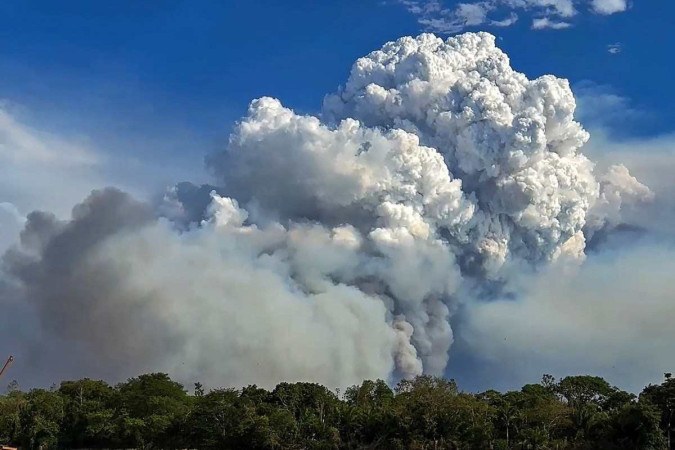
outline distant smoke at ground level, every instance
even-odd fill
[[[675,268],[675,244],[654,243],[648,239],[603,252],[592,254],[582,266],[551,267],[539,274],[526,276],[518,282],[523,286],[517,299],[503,299],[467,304],[458,320],[455,360],[451,359],[450,370],[467,389],[488,385],[511,390],[524,382],[537,382],[544,371],[560,376],[583,373],[597,374],[636,393],[647,383],[658,383],[675,365],[675,355],[670,350],[675,339],[675,329],[669,325],[675,313],[675,304],[670,276]]]
[[[535,371],[595,369],[604,373],[619,366],[626,384],[663,367],[657,349],[671,337],[658,320],[673,311],[664,287],[666,265],[651,267],[649,247],[607,254],[601,244],[584,263],[587,239],[602,242],[625,222],[621,211],[660,200],[622,165],[595,166],[581,151],[589,135],[574,119],[575,101],[567,82],[548,75],[531,81],[513,70],[490,34],[468,33],[444,41],[429,34],[392,42],[354,63],[348,83],[325,99],[321,118],[297,114],[272,97],[254,100],[233,133],[226,150],[207,158],[215,186],[180,183],[168,191],[159,205],[144,204],[113,188],[92,192],[65,221],[42,211],[27,216],[19,245],[4,254],[0,303],[32,326],[29,332],[9,323],[11,338],[27,361],[22,369],[45,367],[74,376],[94,374],[117,379],[147,370],[164,370],[184,381],[200,380],[210,385],[274,385],[280,381],[315,381],[340,388],[367,378],[395,379],[424,373],[442,375],[454,353],[454,339],[466,361],[512,373],[515,385]],[[580,358],[582,349],[602,353],[602,357]],[[643,354],[641,369],[629,368]]]

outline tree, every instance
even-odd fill
[[[58,444],[61,426],[64,418],[64,403],[62,398],[58,393],[41,389],[35,389],[26,394],[25,399],[20,405],[19,416],[19,442],[23,448],[32,449],[43,449],[56,448]]]
[[[67,381],[62,383],[58,391],[64,402],[64,422],[61,432],[61,444],[73,448],[92,448],[112,445],[117,431],[114,425],[115,405],[117,398],[117,394],[111,386],[104,382],[87,379],[76,381]]]
[[[198,382],[195,382],[194,387],[194,393],[195,397],[201,397],[204,395],[205,391],[203,386],[202,383]]]
[[[22,406],[25,401],[25,394],[17,390],[13,390],[4,396],[0,396],[0,443],[9,443],[19,445],[21,428],[20,413]]]
[[[634,403],[630,402],[623,405],[609,415],[602,438],[598,443],[602,448],[613,449],[632,449],[659,450],[663,449],[666,442],[659,426],[660,416],[658,411],[646,403]]]
[[[473,429],[472,419],[485,415],[484,412],[473,411],[468,397],[460,394],[454,380],[449,380],[428,376],[420,376],[410,380],[403,380],[396,387],[396,396],[395,407],[397,416],[397,436],[405,447],[420,447],[439,448],[458,447],[463,438],[464,430]]]
[[[360,386],[350,386],[345,392],[344,398],[349,404],[362,407],[384,407],[390,405],[394,398],[394,393],[390,387],[382,380],[371,381],[366,379]]]
[[[569,376],[561,379],[557,386],[557,391],[569,405],[575,408],[586,405],[594,405],[601,407],[603,403],[614,390],[609,383],[601,377],[584,375],[586,376]]]
[[[63,382],[53,390],[36,389],[24,394],[17,388],[0,398],[0,440],[28,449],[73,448],[106,448],[291,449],[452,449],[463,450],[478,449],[663,450],[672,421],[672,406],[675,399],[675,381],[668,376],[661,385],[645,387],[637,402],[634,395],[610,386],[603,378],[588,376],[567,377],[557,382],[552,376],[544,376],[541,383],[524,385],[521,390],[502,393],[492,390],[477,394],[461,392],[454,381],[427,375],[400,381],[393,390],[383,380],[365,381],[346,390],[342,399],[325,387],[314,383],[281,383],[272,391],[252,385],[239,389],[218,389],[207,392],[197,383],[193,395],[188,395],[181,385],[164,374],[144,374],[111,388],[106,382],[87,379]]]
[[[185,433],[191,446],[207,449],[238,448],[265,449],[280,448],[286,444],[292,444],[297,439],[297,427],[294,417],[287,411],[266,408],[262,405],[257,405],[249,398],[242,397],[235,389],[219,389],[198,398],[186,421],[186,428]],[[261,414],[258,409],[266,413]]]
[[[348,448],[360,448],[368,446],[376,446],[389,442],[395,429],[394,425],[396,421],[393,405],[395,400],[394,391],[382,380],[366,380],[361,385],[348,387],[344,395],[345,402],[340,411],[340,432],[343,442]]]
[[[315,448],[320,441],[324,441],[330,447],[338,445],[340,440],[339,431],[334,425],[337,421],[339,409],[339,401],[336,395],[326,388],[316,383],[281,383],[272,391],[269,401],[292,414],[298,425],[301,434],[304,438],[303,445]]]
[[[116,387],[119,394],[120,408],[117,415],[117,424],[120,435],[125,436],[124,444],[133,447],[144,447],[150,444],[166,447],[173,446],[179,437],[178,431],[188,412],[188,396],[182,385],[171,380],[167,374],[159,373],[138,376]]]
[[[665,379],[663,383],[659,385],[650,385],[645,388],[640,395],[640,400],[648,403],[654,406],[660,414],[660,425],[666,438],[667,448],[672,450],[675,446],[674,438],[675,418],[675,378],[670,377],[670,373],[666,373]]]

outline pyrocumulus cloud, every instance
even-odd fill
[[[401,38],[356,61],[344,86],[326,97],[320,116],[299,115],[273,97],[254,100],[234,131],[225,150],[207,159],[215,185],[198,187],[184,182],[168,190],[159,206],[142,203],[112,188],[93,192],[65,221],[43,211],[28,214],[19,244],[4,255],[3,303],[10,294],[36,316],[43,338],[82,349],[68,359],[75,375],[83,370],[118,379],[144,369],[166,370],[182,379],[233,385],[252,383],[268,386],[282,380],[311,380],[339,387],[376,377],[392,379],[425,373],[443,375],[454,340],[450,322],[460,305],[498,297],[516,270],[539,270],[558,263],[583,264],[587,237],[620,224],[622,206],[653,200],[653,193],[619,164],[599,172],[581,150],[590,136],[574,118],[575,101],[567,81],[549,75],[532,80],[514,70],[490,33],[470,33],[443,40],[430,34]],[[493,308],[475,309],[471,324],[476,349],[494,352],[480,329],[498,313],[499,302]],[[523,309],[536,300],[529,294]],[[540,308],[554,308],[555,299]]]

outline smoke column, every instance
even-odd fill
[[[561,260],[582,264],[587,237],[621,223],[621,204],[649,201],[654,194],[619,164],[597,174],[592,163],[581,151],[589,135],[574,119],[575,101],[567,81],[550,76],[530,80],[510,67],[508,56],[495,46],[495,37],[486,33],[469,33],[443,40],[430,34],[401,38],[356,61],[345,85],[326,97],[320,116],[298,115],[274,98],[255,99],[234,131],[225,150],[207,158],[214,185],[198,187],[183,182],[168,190],[159,205],[144,204],[113,188],[96,191],[74,208],[71,219],[61,220],[46,212],[29,214],[19,244],[3,257],[2,303],[11,295],[33,314],[44,338],[79,351],[70,355],[73,371],[113,378],[132,375],[141,370],[165,370],[185,381],[200,379],[211,385],[273,385],[282,380],[308,380],[341,387],[369,378],[394,379],[422,374],[442,375],[452,351],[453,335],[450,322],[460,305],[499,295],[517,269],[539,270]]]

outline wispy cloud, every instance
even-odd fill
[[[518,15],[512,12],[509,16],[504,19],[500,20],[491,20],[490,25],[497,27],[507,27],[512,25],[516,23],[518,19]]]
[[[531,28],[536,30],[549,29],[559,30],[571,27],[571,25],[569,22],[559,21],[552,20],[547,17],[542,17],[544,18],[539,18],[533,19]]]
[[[444,7],[438,0],[400,0],[400,3],[404,5],[410,13],[414,14],[417,18],[419,23],[428,31],[439,33],[455,33],[460,31],[467,27],[483,25],[488,19],[488,13],[492,12],[493,6],[491,1],[482,1],[471,3],[461,3],[453,8]],[[514,22],[518,19],[516,15]]]
[[[613,128],[614,134],[619,130],[628,131],[628,125],[639,127],[647,120],[653,117],[651,113],[635,106],[633,101],[629,98],[621,95],[610,86],[598,84],[588,80],[585,80],[574,84],[573,89],[577,102],[576,117],[590,130]]]
[[[0,253],[1,253],[12,244],[16,241],[25,221],[25,217],[20,213],[14,204],[0,201]]]
[[[615,43],[613,44],[609,44],[607,47],[607,51],[611,54],[618,54],[622,52],[622,47],[621,43]]]
[[[70,136],[58,135],[33,126],[6,104],[0,104],[0,165],[3,169],[3,175],[0,179],[0,202],[4,203],[3,210],[25,213],[36,208],[50,208],[60,214],[64,214],[87,192],[101,183],[101,170],[106,158],[99,152],[84,138]]]
[[[10,162],[23,163],[28,162],[64,166],[95,165],[100,158],[85,145],[34,129],[20,122],[5,108],[0,105],[0,160],[5,164]]]
[[[608,15],[625,11],[628,9],[627,0],[592,0],[591,5],[594,12],[598,14]]]
[[[564,29],[573,26],[571,19],[579,14],[574,2],[570,0],[488,0],[466,1],[451,6],[447,5],[440,0],[398,0],[409,12],[417,17],[418,22],[427,31],[438,33],[449,34],[460,32],[467,28],[482,26],[507,27],[517,23],[520,14],[527,14],[533,17],[532,29]],[[585,0],[585,7],[581,10],[595,14],[607,15],[625,11],[628,7],[627,0]]]

